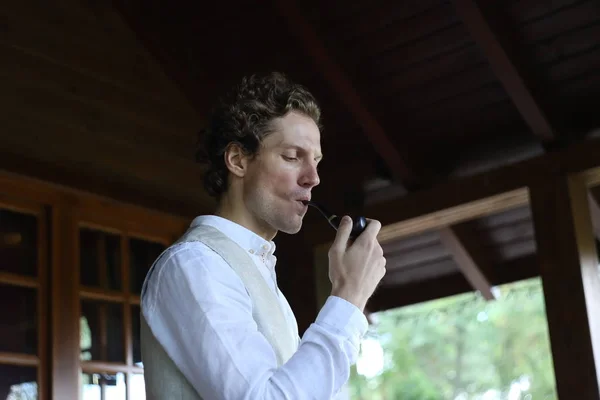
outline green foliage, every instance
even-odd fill
[[[498,300],[488,302],[474,292],[380,313],[374,316],[377,321],[369,335],[379,341],[384,353],[384,368],[378,375],[368,377],[358,374],[355,366],[348,382],[352,400],[410,400],[449,399],[471,400],[482,399],[485,392],[494,391],[495,396],[486,395],[485,399],[544,399],[556,400],[554,376],[548,336],[544,301],[540,281],[533,279],[499,287]],[[509,390],[515,390],[517,386],[521,388],[520,396],[509,397]]]

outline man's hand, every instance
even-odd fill
[[[383,249],[376,238],[381,228],[381,223],[376,220],[368,220],[367,228],[350,244],[349,237],[352,227],[352,221],[348,216],[344,216],[339,227],[333,244],[329,251],[329,276],[332,283],[332,295],[343,298],[358,307],[362,311],[385,273],[386,260],[383,256]]]

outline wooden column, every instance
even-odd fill
[[[583,176],[574,175],[550,178],[530,188],[531,206],[537,244],[538,260],[545,298],[550,339],[557,385],[557,392],[560,399],[600,399],[600,382],[598,373],[600,369],[600,275],[588,200],[587,188]]]
[[[69,201],[65,201],[65,203],[54,207],[52,219],[52,282],[51,286],[52,300],[52,399],[79,399],[79,360],[80,354],[79,339],[79,304],[78,300],[79,272],[77,267],[78,230],[74,213],[74,205]]]

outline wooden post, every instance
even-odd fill
[[[557,387],[557,391],[559,399],[600,399],[600,382],[598,373],[600,369],[600,277],[598,257],[594,239],[588,199],[588,189],[582,175],[567,176],[550,178],[530,188],[531,206],[536,236],[538,259],[545,297],[547,316]]]
[[[68,201],[53,208],[52,229],[52,244],[53,248],[52,267],[52,343],[52,399],[79,399],[79,359],[80,355],[79,320],[79,298],[78,294],[79,280],[79,271],[77,267],[77,252],[79,237],[73,207]]]

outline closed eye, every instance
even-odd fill
[[[287,161],[295,161],[299,159],[295,157],[291,157],[283,155],[282,154],[283,159]]]

